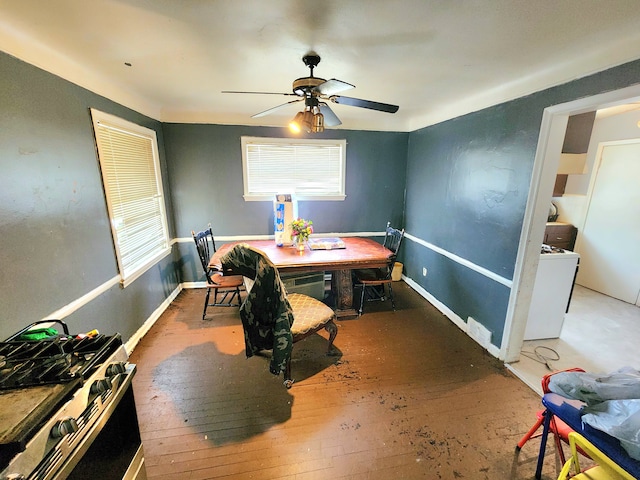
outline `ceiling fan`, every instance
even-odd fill
[[[313,75],[314,68],[318,65],[321,59],[315,52],[309,52],[301,59],[310,70],[310,76],[299,78],[293,81],[292,93],[236,91],[225,91],[221,93],[264,94],[294,96],[298,98],[253,115],[252,118],[262,117],[275,112],[282,108],[294,103],[304,101],[305,105],[304,111],[298,113],[289,126],[294,130],[301,127],[308,132],[322,132],[325,126],[337,126],[342,123],[328,105],[327,101],[339,104],[358,107],[390,113],[398,112],[399,106],[338,95],[339,93],[356,87],[346,82],[336,79],[326,80]]]

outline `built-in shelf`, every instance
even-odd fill
[[[587,164],[587,153],[578,154],[568,153],[562,153],[560,157],[560,163],[558,169],[558,174],[583,174],[588,173]]]
[[[553,197],[559,197],[563,195],[568,179],[568,175],[583,174],[588,173],[587,161],[587,154],[596,111],[570,116],[568,120],[560,161],[553,193]]]
[[[553,196],[554,197],[559,197],[563,196],[566,185],[568,179],[568,175],[566,174],[560,174],[556,175],[556,181],[554,185]]]

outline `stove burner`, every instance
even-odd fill
[[[98,362],[102,360],[104,356],[111,353],[122,343],[119,335],[110,336],[98,335],[91,337],[73,337],[68,335],[65,324],[65,333],[41,340],[31,341],[21,340],[20,332],[4,342],[0,342],[0,390],[5,390],[38,385],[64,383],[80,378],[86,378]]]

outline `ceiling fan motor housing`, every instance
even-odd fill
[[[325,79],[317,78],[313,76],[313,70],[319,63],[321,59],[319,55],[312,51],[303,56],[303,63],[310,69],[310,73],[309,77],[304,77],[296,79],[293,83],[293,93],[300,96],[311,96],[311,90],[326,81]]]
[[[321,78],[315,77],[304,77],[296,79],[293,83],[293,91],[296,95],[303,96],[314,88],[323,83],[327,81]]]

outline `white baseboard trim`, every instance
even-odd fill
[[[469,335],[468,324],[445,305],[438,300],[421,286],[411,279],[403,275],[402,278],[408,285],[424,298],[432,304],[442,313],[471,338],[488,351],[492,355],[499,359],[500,349],[491,343],[489,346],[482,345],[475,339]]]
[[[182,290],[184,285],[179,284],[176,288],[158,307],[149,317],[139,329],[129,339],[125,344],[125,348],[128,354],[130,355],[139,342],[148,332],[162,314]]]

